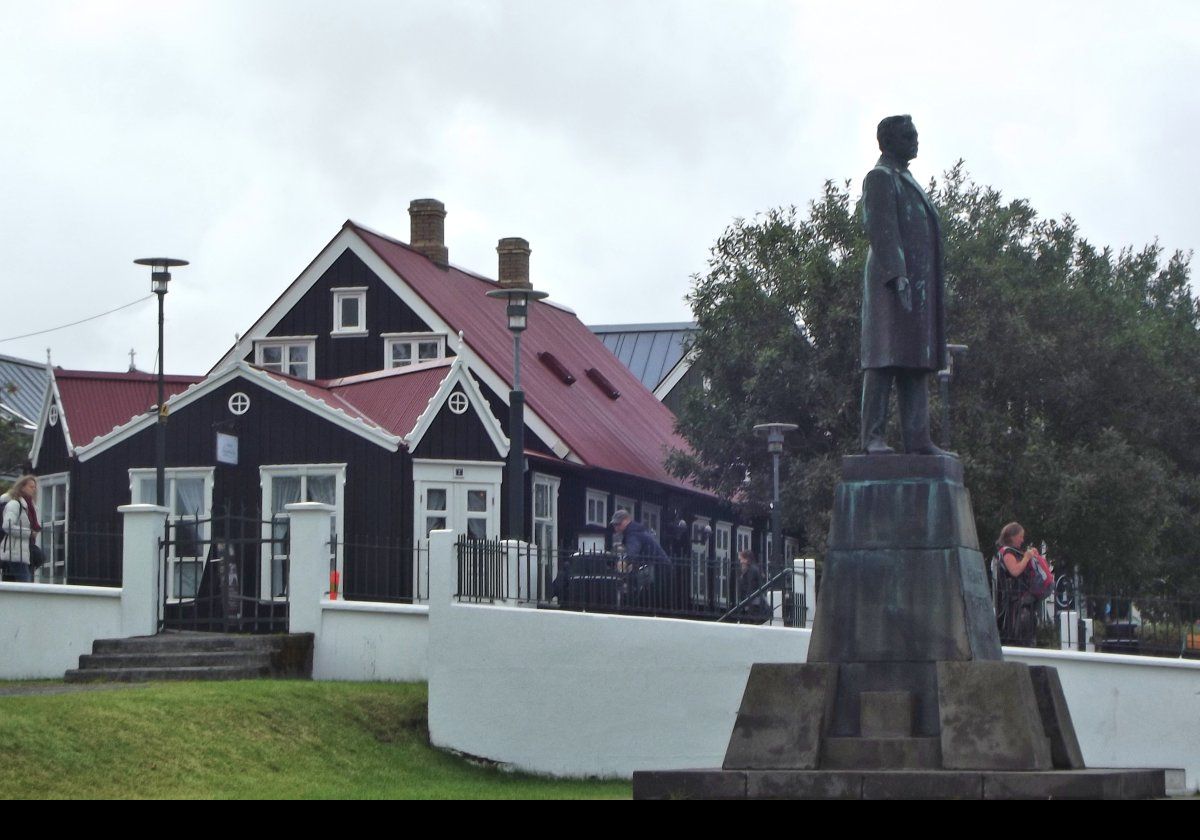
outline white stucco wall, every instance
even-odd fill
[[[80,655],[90,653],[94,639],[122,636],[122,589],[46,584],[0,582],[0,679],[62,678],[67,669],[77,668]]]
[[[321,620],[314,647],[313,678],[319,680],[378,681],[417,681],[427,679],[428,627],[428,606],[322,600],[321,605]]]
[[[434,744],[539,773],[567,776],[629,776],[635,770],[720,766],[750,668],[754,662],[805,662],[811,632],[799,630],[454,603],[452,543],[436,531],[432,539],[429,656],[429,719]],[[1095,766],[1184,768],[1192,790],[1200,778],[1200,662],[1102,654],[1005,648],[1008,659],[1057,666],[1087,764]]]
[[[1006,658],[1034,665],[1056,666],[1088,767],[1151,767],[1184,768],[1189,789],[1195,790],[1200,782],[1200,661],[1098,653],[1004,648]]]

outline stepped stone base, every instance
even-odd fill
[[[1034,772],[922,770],[897,771],[829,770],[716,770],[640,771],[633,775],[633,795],[635,799],[1059,799],[1146,799],[1166,796],[1166,770],[1092,769]]]
[[[891,455],[846,457],[834,504],[827,561],[807,664],[753,664],[721,769],[635,772],[634,798],[993,799],[1036,798],[1146,798],[1166,795],[1166,770],[1086,769],[1056,670],[1003,661],[985,570],[960,462],[948,457]]]
[[[242,635],[177,632],[170,632],[154,636],[96,640],[93,645],[93,653],[80,656],[80,667],[65,672],[66,682],[141,682],[155,680],[229,680],[267,678],[311,678],[313,634]]]

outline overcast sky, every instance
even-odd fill
[[[1195,200],[1200,94],[1200,3],[992,3],[988,12],[966,3],[615,2],[399,2],[169,2],[4,2],[0,2],[0,264],[4,279],[0,339],[84,318],[149,293],[149,271],[130,263],[141,256],[183,257],[193,264],[176,272],[167,300],[167,372],[204,373],[350,218],[407,242],[409,200],[429,196],[444,201],[451,262],[494,277],[498,238],[521,235],[532,242],[532,281],[591,323],[687,320],[689,276],[704,269],[709,247],[733,219],[780,205],[809,203],[826,179],[852,180],[855,192],[878,154],[873,127],[883,115],[911,112],[921,133],[921,154],[911,167],[922,182],[963,158],[974,179],[1031,202],[1042,215],[1072,214],[1096,245],[1141,245],[1157,237],[1166,249],[1194,249],[1200,241],[1200,203]],[[56,365],[123,370],[132,346],[142,369],[153,368],[155,304],[149,302],[52,335],[0,343],[0,353],[42,360],[50,346]]]

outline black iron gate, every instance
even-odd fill
[[[274,633],[288,631],[288,601],[289,545],[287,520],[263,521],[258,518],[226,513],[208,518],[185,517],[169,519],[160,547],[162,609],[160,615],[160,629],[219,632]]]

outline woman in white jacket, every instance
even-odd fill
[[[7,493],[0,497],[4,504],[2,518],[4,534],[0,541],[0,574],[4,580],[32,582],[31,552],[32,539],[40,530],[34,499],[37,493],[37,480],[35,476],[27,475],[20,478]]]

